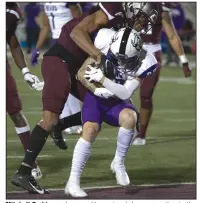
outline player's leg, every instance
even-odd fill
[[[51,134],[55,135],[53,136],[60,139],[62,136],[62,131],[70,127],[74,126],[78,126],[82,125],[81,116],[81,111],[67,117],[63,117],[65,118],[59,120],[58,124],[54,127],[53,131]],[[81,82],[77,80],[75,76],[71,76],[71,91],[70,93],[76,98],[81,101],[84,101],[85,95],[87,91],[87,89],[83,86]],[[72,67],[75,68],[77,67]]]
[[[81,112],[81,108],[80,101],[71,94],[70,93],[67,101],[67,102],[71,112],[71,114],[75,114],[79,112]],[[82,130],[82,126],[80,125],[78,126],[73,126],[67,129],[70,131],[67,133],[72,134],[81,134]]]
[[[155,56],[158,62],[158,67],[156,71],[145,79],[144,80],[140,88],[140,99],[141,103],[140,112],[140,129],[139,134],[134,140],[133,144],[136,145],[144,145],[146,142],[146,134],[149,123],[152,115],[153,109],[153,96],[154,90],[159,78],[161,67],[161,55],[162,55],[161,51],[157,52],[156,52]]]
[[[120,126],[117,137],[117,144],[116,149],[115,156],[111,164],[111,169],[115,174],[116,172],[116,177],[117,183],[123,186],[127,186],[130,182],[124,163],[125,158],[129,149],[133,139],[134,131],[138,122],[138,114],[139,116],[137,109],[131,104],[126,102],[122,102],[114,107],[107,113],[106,122],[111,125],[116,126]]]
[[[26,152],[28,145],[30,137],[30,128],[26,118],[25,117],[22,111],[22,106],[21,101],[18,94],[17,89],[16,83],[11,73],[11,69],[8,63],[6,65],[6,110],[14,124],[16,133],[20,139],[23,146],[25,152]],[[39,179],[42,178],[42,174],[39,167],[38,167],[36,163],[33,163],[32,167],[34,168],[34,170],[32,169],[32,175],[33,173],[35,179]],[[34,172],[37,171],[37,173]]]
[[[74,197],[84,197],[88,195],[80,188],[80,178],[84,168],[91,153],[92,148],[92,144],[94,141],[99,132],[102,121],[102,113],[101,108],[99,102],[96,97],[91,94],[92,93],[87,93],[85,99],[83,103],[82,111],[83,131],[82,135],[78,141],[74,149],[72,161],[72,163],[70,175],[65,188],[65,192],[66,194],[70,194]]]
[[[12,183],[32,192],[36,192],[42,194],[44,193],[44,190],[40,188],[30,175],[30,167],[34,162],[36,158],[42,149],[45,143],[47,138],[53,127],[53,126],[57,124],[58,120],[64,106],[64,104],[68,96],[70,87],[70,79],[68,71],[68,67],[66,63],[63,62],[60,58],[51,56],[44,56],[42,64],[42,72],[45,84],[44,85],[42,98],[43,102],[43,119],[34,128],[31,135],[28,147],[27,152],[21,165],[18,171],[12,178]]]

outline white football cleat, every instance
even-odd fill
[[[35,180],[41,179],[42,177],[43,176],[41,171],[39,167],[37,165],[37,167],[32,169],[31,173]]]
[[[69,135],[75,134],[80,135],[81,135],[82,131],[82,126],[72,126],[74,127],[70,127],[64,130],[63,132]]]
[[[71,127],[71,131],[73,135],[74,134],[80,135],[82,132],[82,126],[75,126]]]
[[[79,198],[83,197],[87,197],[88,195],[84,190],[80,188],[80,185],[75,183],[76,182],[71,183],[68,181],[65,188],[64,193],[67,195],[71,195],[73,197]]]
[[[117,184],[124,186],[126,186],[130,184],[130,180],[127,173],[123,162],[118,162],[114,160],[113,160],[111,164],[111,169],[113,173],[116,173],[116,176]]]
[[[146,143],[146,139],[137,137],[138,138],[135,138],[132,144],[133,145],[145,145]]]

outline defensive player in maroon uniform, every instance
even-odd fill
[[[16,27],[22,16],[20,9],[16,3],[10,2],[6,4],[6,41],[9,46],[14,60],[19,69],[21,70],[25,80],[32,89],[37,89],[37,84],[40,82],[37,76],[31,74],[26,64],[22,50],[15,34]],[[22,105],[18,93],[15,80],[11,72],[11,67],[6,59],[6,110],[14,124],[16,133],[19,137],[23,145],[25,152],[28,146],[30,135],[30,128],[28,123],[22,111]],[[32,175],[37,179],[41,178],[42,176],[41,172],[38,166],[33,162],[31,167],[33,167],[32,171]]]
[[[179,37],[174,27],[170,13],[171,3],[158,3],[150,3],[151,8],[158,11],[158,17],[156,22],[150,30],[145,34],[142,33],[141,36],[144,43],[143,47],[149,51],[154,54],[158,62],[159,67],[154,74],[149,77],[145,79],[140,88],[140,98],[141,102],[140,115],[140,130],[139,134],[136,138],[133,143],[135,145],[144,145],[146,142],[146,134],[148,125],[152,114],[153,108],[153,101],[152,97],[157,83],[159,78],[161,67],[162,69],[162,52],[160,43],[161,37],[161,32],[163,28],[168,38],[173,49],[179,58],[182,64],[185,77],[191,76],[191,70],[189,67],[188,61],[186,57]],[[134,9],[137,14],[135,17],[136,19],[140,19],[140,15],[147,12],[146,8],[147,9],[152,10],[146,6],[142,9],[137,9],[141,7],[136,5]],[[140,4],[139,2],[135,4]]]
[[[121,4],[123,3],[100,3],[97,11],[91,14],[85,14],[81,17],[72,20],[63,26],[60,36],[56,44],[45,53],[42,63],[42,72],[45,84],[44,85],[42,98],[43,104],[43,120],[38,123],[33,130],[27,152],[23,161],[19,169],[12,178],[11,182],[15,185],[19,186],[31,192],[35,192],[43,195],[46,191],[34,182],[31,177],[31,166],[40,152],[49,134],[58,122],[60,113],[61,113],[68,96],[69,92],[80,100],[83,100],[86,90],[76,78],[76,74],[86,59],[90,56],[95,59],[100,66],[104,66],[103,62],[104,57],[99,50],[94,46],[92,41],[96,33],[100,28],[117,26],[122,27],[124,22],[128,20],[127,9],[123,9],[127,7],[127,3]],[[78,121],[80,118],[79,114]]]

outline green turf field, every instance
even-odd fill
[[[146,146],[132,146],[125,162],[132,184],[149,184],[183,182],[196,182],[196,81],[196,74],[194,69],[192,79],[184,79],[182,70],[178,68],[163,68],[162,73],[162,79],[155,90],[154,99],[155,110],[148,131],[148,140]],[[116,184],[115,178],[109,169],[114,155],[116,144],[116,135],[117,129],[108,126],[104,124],[101,132],[98,138],[94,144],[92,154],[86,167],[81,180],[81,185],[85,187],[98,186],[107,186]],[[64,188],[67,179],[69,175],[73,149],[79,136],[72,135],[67,137],[69,148],[67,151],[60,151],[49,138],[38,159],[43,175],[43,179],[38,182],[46,188]],[[20,72],[13,64],[13,74],[16,78],[18,87],[23,104],[23,111],[29,122],[32,129],[41,117],[41,92],[37,92],[30,90],[24,81]],[[22,161],[23,153],[23,149],[19,140],[15,133],[13,125],[9,117],[7,115],[7,190],[17,190],[10,182],[10,178]],[[139,102],[138,93],[135,93],[133,98],[137,107],[139,107]],[[33,73],[40,75],[40,66],[32,69]]]

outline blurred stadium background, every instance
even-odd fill
[[[163,34],[161,42],[164,54],[163,61],[164,65],[159,83],[155,91],[154,98],[155,108],[151,122],[148,131],[148,141],[147,145],[140,147],[131,147],[126,163],[131,182],[135,184],[186,182],[196,182],[196,3],[190,3],[181,3],[180,9],[173,9],[172,14],[175,25],[180,36],[192,68],[193,68],[192,77],[187,79],[183,77],[183,72],[179,63],[172,50],[170,50],[165,34]],[[102,132],[94,145],[93,152],[82,178],[83,186],[96,186],[115,185],[115,178],[111,174],[109,167],[115,151],[116,143],[116,135],[117,129],[108,126],[104,124]],[[61,151],[53,145],[51,139],[49,139],[38,159],[44,178],[40,180],[40,184],[49,188],[63,188],[68,177],[70,169],[73,148],[78,137],[73,135],[67,137],[69,144],[69,149],[66,151]],[[25,83],[21,74],[8,53],[9,61],[12,68],[13,75],[15,76],[20,96],[23,103],[23,111],[32,129],[41,117],[41,92],[31,91]],[[7,115],[7,190],[17,190],[10,183],[10,178],[22,160],[23,156],[23,149],[20,142],[15,133],[13,124]],[[24,19],[19,25],[17,31],[17,35],[26,56],[29,67],[30,56],[26,40],[26,24],[27,20],[25,15]],[[37,75],[42,79],[39,65],[31,69],[33,73]],[[47,50],[50,45],[50,37],[43,46],[43,51]],[[133,98],[135,104],[139,107],[138,91]],[[40,13],[36,18],[39,27],[42,25]],[[19,3],[23,12],[27,3]],[[33,41],[32,45],[33,49],[35,45]]]

